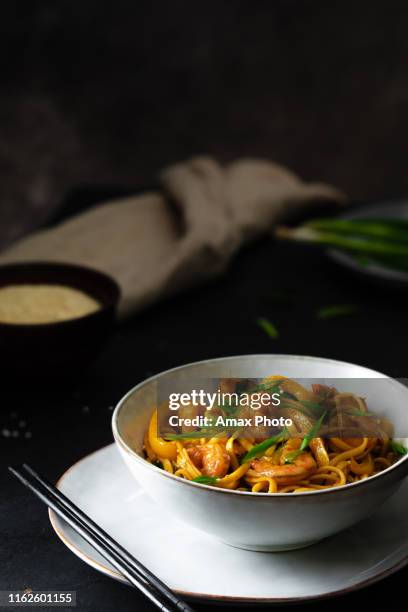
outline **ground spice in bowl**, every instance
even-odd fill
[[[21,284],[5,286],[0,288],[0,322],[15,324],[44,324],[73,319],[87,315],[100,309],[102,305],[88,294],[76,288],[62,285],[40,284]]]

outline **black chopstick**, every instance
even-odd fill
[[[155,586],[158,590],[164,589],[167,596],[171,596],[171,602],[179,606],[179,609],[186,610],[192,610],[183,601],[179,600],[177,596],[156,576],[142,564],[137,560],[98,525],[60,491],[47,480],[36,472],[27,464],[23,464],[23,468],[36,482],[41,484],[48,491],[52,497],[60,502],[65,508],[72,513],[77,520],[81,522],[84,528],[89,527],[104,545],[108,548],[111,553],[119,552],[123,558],[140,576],[143,580],[147,580]],[[182,606],[180,609],[180,602]]]
[[[192,608],[178,597],[156,576],[112,538],[70,500],[55,487],[43,477],[38,474],[28,465],[24,464],[21,469],[8,467],[10,471],[41,500],[61,517],[105,558],[128,579],[128,581],[140,590],[160,609],[168,612],[178,610],[186,612],[192,612]]]

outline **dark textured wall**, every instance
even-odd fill
[[[162,165],[197,153],[208,152],[225,160],[243,155],[267,156],[290,166],[306,178],[331,181],[357,199],[405,195],[408,191],[407,155],[408,141],[408,5],[402,1],[364,1],[190,0],[84,1],[48,0],[24,2],[3,2],[0,9],[0,245],[43,223],[69,190],[86,183],[111,183],[137,187],[150,183]]]

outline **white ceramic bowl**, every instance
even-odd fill
[[[390,495],[397,491],[403,479],[408,473],[408,454],[395,464],[377,475],[362,481],[333,489],[291,494],[274,494],[233,491],[197,484],[174,476],[145,461],[142,454],[143,436],[156,401],[157,381],[164,378],[176,384],[188,376],[207,378],[230,377],[262,377],[279,373],[291,378],[348,379],[353,391],[367,397],[367,382],[362,379],[387,378],[387,384],[381,387],[388,396],[381,398],[376,384],[376,396],[387,409],[387,416],[400,432],[407,428],[408,414],[408,388],[375,371],[349,363],[314,357],[283,355],[248,355],[202,361],[175,368],[152,377],[133,388],[119,403],[114,411],[112,423],[114,437],[118,448],[128,468],[145,490],[164,508],[191,525],[231,545],[249,550],[276,551],[304,547],[344,529],[373,513]]]

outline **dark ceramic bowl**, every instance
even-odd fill
[[[120,295],[120,290],[116,282],[109,276],[93,269],[76,265],[41,262],[0,265],[0,286],[26,284],[57,284],[72,287],[82,291],[94,298],[101,304],[101,308],[87,315],[59,322],[35,324],[18,324],[0,323],[0,365],[3,381],[8,377],[27,377],[39,380],[70,377],[84,370],[99,353],[114,327],[117,307]]]

